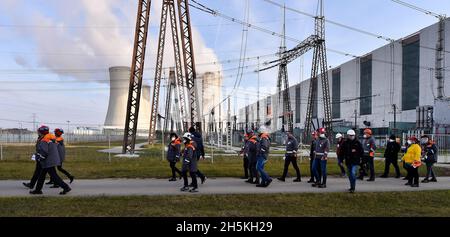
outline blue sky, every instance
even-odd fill
[[[130,66],[131,52],[137,4],[137,0],[1,0],[0,5],[0,118],[0,128],[19,127],[19,122],[6,120],[32,121],[32,114],[37,113],[38,122],[63,126],[68,119],[73,124],[99,125],[104,122],[108,100],[108,66]],[[404,37],[436,22],[436,19],[387,0],[325,0],[325,17],[331,20],[395,39]],[[219,17],[215,17],[195,9],[191,9],[197,63],[238,59],[240,54],[242,26]],[[363,55],[387,43],[386,41],[328,24],[326,28],[327,47],[356,55]],[[282,9],[272,5],[263,0],[249,0],[250,23],[277,32],[281,31]],[[246,57],[254,57],[276,53],[280,44],[280,38],[249,28]],[[237,107],[256,100],[256,87],[258,75],[251,72],[256,69],[257,60],[245,61],[247,67],[236,95]],[[153,73],[161,0],[157,0],[152,3],[151,24],[144,82],[151,85]],[[286,14],[286,35],[302,41],[313,32],[313,19],[288,10]],[[197,0],[201,3],[224,14],[240,19],[244,19],[246,0]],[[238,63],[234,62],[215,66],[197,66],[199,72],[224,70],[223,95],[228,94],[236,78]],[[311,53],[304,55],[302,75],[300,59],[295,61],[288,67],[290,83],[294,84],[310,76]],[[438,13],[450,13],[450,0],[406,0],[408,2]],[[277,69],[260,73],[261,97],[275,92]],[[295,9],[312,14],[316,12],[317,0],[272,0]],[[335,67],[353,58],[328,51],[328,65]],[[168,43],[165,67],[173,63]],[[260,58],[260,64],[274,57]],[[287,41],[288,48],[295,46],[295,42]],[[31,128],[32,124],[23,122],[21,126]]]

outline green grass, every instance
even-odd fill
[[[96,152],[97,150],[105,148],[100,144],[96,143],[93,145],[83,144],[67,147],[67,155],[64,167],[79,179],[120,178],[167,178],[171,172],[167,161],[162,158],[161,145],[157,144],[145,149],[140,158],[133,159],[125,158],[117,158],[112,155],[110,160],[108,154]],[[3,152],[4,160],[0,162],[0,180],[11,179],[29,179],[34,169],[35,163],[29,159],[34,151],[34,146],[28,145],[26,146],[3,146]],[[214,160],[208,159],[200,162],[199,168],[209,177],[239,177],[243,175],[242,161],[242,157],[232,156],[225,157],[220,154],[214,156]],[[281,157],[271,157],[266,167],[269,174],[276,177],[281,175],[284,163]],[[340,172],[336,160],[330,159],[328,163],[328,174],[337,176]],[[302,176],[309,176],[309,160],[304,158],[300,165]],[[435,170],[438,176],[450,175],[450,170],[444,168],[436,167]],[[379,176],[384,169],[384,163],[377,160],[375,168]],[[421,175],[425,174],[426,168],[421,166],[420,171]],[[290,175],[295,175],[292,166],[289,171]],[[405,170],[401,169],[401,173],[405,174]],[[391,168],[391,175],[393,175],[393,168]],[[176,166],[180,167],[180,163]]]
[[[12,198],[0,198],[0,216],[28,217],[33,216],[69,217],[90,216],[148,216],[171,217],[195,216],[234,217],[246,216],[267,217],[321,216],[359,217],[450,217],[450,190],[446,191],[400,192],[378,193],[357,193],[353,194],[343,193],[297,194],[221,195],[149,196],[105,197],[34,197]]]

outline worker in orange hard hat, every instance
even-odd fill
[[[74,176],[69,173],[68,171],[63,168],[63,163],[65,160],[65,156],[66,152],[64,143],[64,139],[62,136],[64,133],[63,129],[57,127],[54,131],[55,137],[56,135],[56,139],[55,141],[57,145],[58,151],[60,158],[60,165],[57,166],[57,169],[69,178],[70,183],[72,183],[74,179]],[[58,188],[59,186],[55,183],[53,179],[51,178],[49,182],[45,184],[52,184],[54,185],[49,188]]]
[[[315,150],[315,143],[318,138],[318,134],[317,131],[313,131],[311,134],[312,140],[310,150],[309,161],[310,159],[309,169],[310,167],[310,176],[311,176],[309,181],[307,182],[310,183],[315,183],[315,177],[313,171],[314,152]],[[321,170],[319,165],[317,172],[321,175]]]
[[[316,181],[315,179],[316,182],[312,184],[313,187],[324,188],[326,188],[327,174],[327,161],[328,157],[329,147],[330,146],[328,138],[326,136],[326,131],[323,127],[318,130],[319,134],[319,138],[315,141],[315,145],[313,165],[313,171]],[[321,173],[319,174],[318,170],[319,168],[317,167],[320,167]]]
[[[372,130],[368,128],[367,127],[364,131],[364,139],[362,143],[364,151],[364,154],[361,161],[360,172],[359,179],[362,180],[365,178],[363,177],[367,175],[367,170],[369,170],[370,174],[370,178],[366,181],[373,181],[375,180],[374,159],[376,147],[375,140],[372,136]]]
[[[437,182],[437,180],[434,172],[433,171],[433,166],[437,161],[438,149],[433,140],[432,141],[428,135],[424,135],[421,137],[422,151],[423,159],[426,165],[427,171],[427,173],[425,179],[421,181],[424,183],[433,182]],[[430,177],[431,175],[431,179],[429,179]]]

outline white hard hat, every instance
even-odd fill
[[[336,135],[336,139],[342,138],[344,136],[340,133],[337,133]]]
[[[187,139],[192,140],[192,134],[188,132],[186,132],[183,136],[183,138]]]
[[[347,135],[351,136],[355,136],[356,134],[354,130],[351,129],[347,131]]]

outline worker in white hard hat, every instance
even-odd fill
[[[182,174],[184,181],[184,185],[181,189],[181,191],[198,192],[198,187],[196,174],[198,169],[197,168],[197,159],[195,156],[195,149],[194,143],[192,140],[192,134],[188,132],[183,135],[183,142],[185,146],[185,147],[183,151]],[[193,188],[189,189],[187,174],[189,171],[192,181],[192,187]]]
[[[362,145],[356,137],[356,134],[354,130],[347,130],[347,138],[343,144],[341,148],[347,168],[347,172],[349,179],[350,183],[350,187],[349,192],[354,194],[356,186],[356,174],[359,165],[361,161],[361,157],[364,155],[364,151]]]
[[[339,167],[341,172],[341,177],[345,177],[346,175],[344,163],[343,153],[341,148],[343,143],[345,142],[345,139],[341,133],[337,133],[339,134],[336,134],[336,139],[337,143],[336,148],[336,152],[338,164]]]

